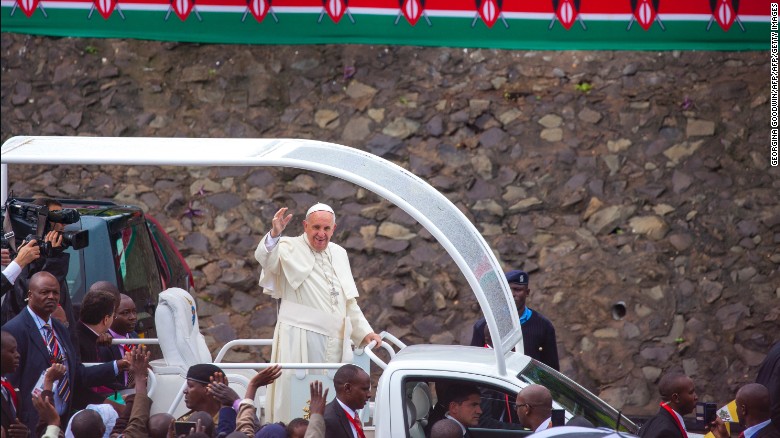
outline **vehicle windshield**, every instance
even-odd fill
[[[520,380],[532,384],[539,384],[550,390],[553,400],[574,415],[583,417],[597,427],[603,427],[614,430],[617,424],[618,412],[613,408],[588,391],[560,373],[541,363],[532,359],[528,364],[516,377]],[[637,434],[638,427],[623,415],[618,426],[621,431]]]

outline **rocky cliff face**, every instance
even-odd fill
[[[701,399],[726,402],[740,384],[754,379],[757,367],[780,330],[780,181],[778,168],[769,167],[769,58],[765,53],[667,52],[533,52],[366,46],[279,47],[209,46],[117,40],[56,39],[2,34],[2,139],[27,134],[52,135],[240,137],[303,137],[344,144],[375,153],[414,172],[444,193],[475,223],[507,268],[521,268],[531,272],[531,306],[551,318],[557,329],[563,371],[628,414],[654,412],[658,374],[676,367],[695,377]],[[338,209],[339,221],[335,239],[349,250],[365,314],[377,330],[388,330],[410,343],[468,343],[479,308],[455,265],[433,238],[404,212],[365,190],[329,177],[287,169],[31,166],[8,171],[13,190],[18,194],[97,198],[141,205],[157,217],[176,240],[195,273],[204,331],[212,346],[239,337],[271,337],[276,307],[257,287],[258,267],[251,254],[277,208],[286,205],[295,211],[297,223],[311,203],[324,200]],[[233,354],[233,360],[268,358],[269,350],[244,350]]]

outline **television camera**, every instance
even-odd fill
[[[76,209],[65,209],[50,211],[46,205],[38,205],[16,199],[9,199],[3,207],[2,212],[3,220],[0,224],[0,247],[7,249],[17,249],[16,236],[25,236],[24,241],[36,240],[41,249],[41,257],[46,257],[52,254],[52,248],[51,243],[45,241],[46,234],[53,229],[51,224],[58,223],[67,225],[79,222],[80,216]],[[62,235],[62,249],[70,247],[77,250],[84,248],[89,245],[89,235],[87,230],[63,230]]]

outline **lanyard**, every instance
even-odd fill
[[[359,437],[360,438],[365,438],[365,435],[360,424],[357,420],[357,419],[352,417],[345,409],[344,411],[346,416],[349,421],[355,429]]]
[[[660,404],[661,408],[662,408],[669,412],[669,413],[672,417],[680,431],[683,437],[687,438],[688,437],[687,433],[685,429],[680,422],[680,421],[676,413],[669,407],[667,403],[662,403]]]

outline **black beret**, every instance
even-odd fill
[[[187,373],[187,379],[195,381],[200,383],[207,384],[211,383],[210,381],[210,377],[213,376],[215,372],[219,372],[224,374],[223,370],[215,365],[211,364],[197,364],[190,367]]]

